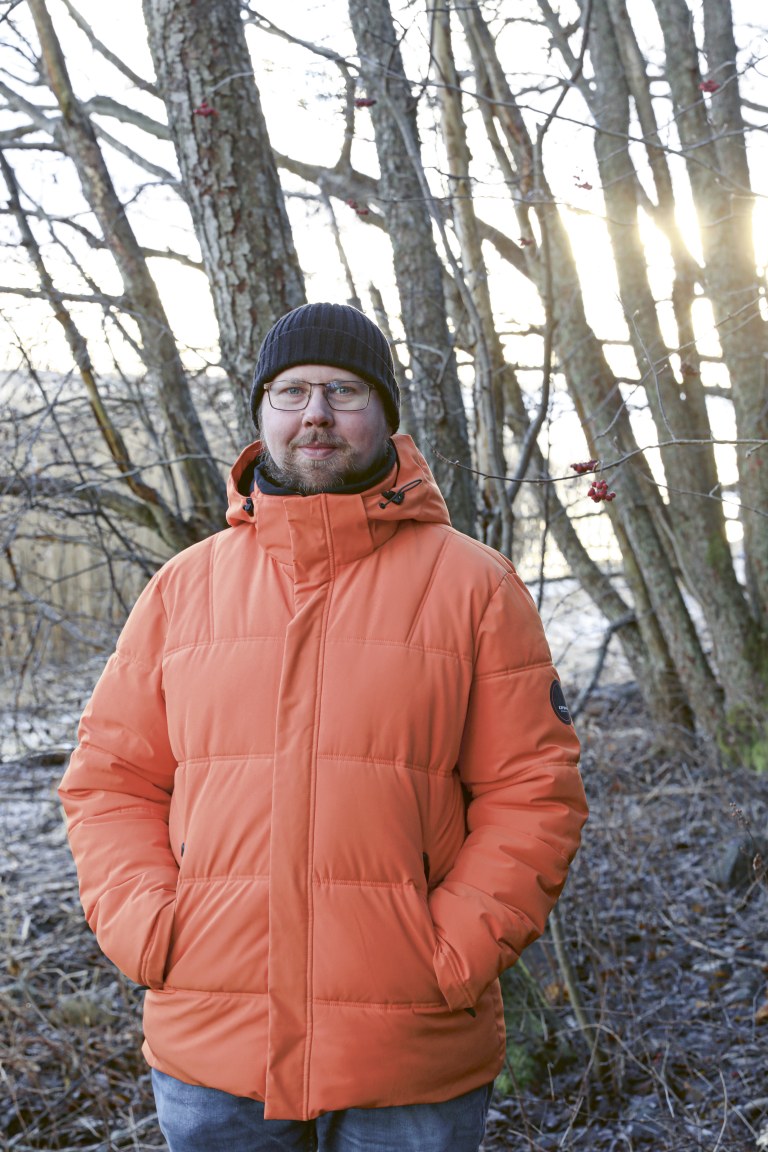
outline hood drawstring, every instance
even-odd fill
[[[400,488],[387,490],[382,493],[384,500],[379,505],[380,509],[386,509],[389,504],[401,505],[404,501],[407,492],[422,483],[422,478],[417,478],[401,486]],[[242,509],[249,515],[253,514],[254,510],[254,501],[252,497],[248,497],[241,505]]]
[[[396,490],[389,490],[382,493],[385,500],[379,504],[380,509],[385,509],[390,503],[401,505],[404,501],[405,497],[405,493],[409,490],[422,483],[422,479],[416,479],[405,484]]]

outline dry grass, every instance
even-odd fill
[[[713,771],[698,748],[669,757],[644,722],[635,693],[613,694],[595,702],[579,727],[586,746],[583,770],[592,811],[584,843],[558,911],[579,1004],[573,1004],[549,933],[526,954],[526,961],[549,999],[544,1044],[536,1078],[495,1103],[486,1148],[552,1152],[556,1149],[667,1152],[746,1152],[768,1147],[768,1093],[764,1076],[768,1043],[768,888],[758,853],[768,837],[768,779],[745,770]],[[587,1029],[578,1026],[576,1006]]]
[[[3,765],[0,775],[0,801],[2,805],[2,880],[0,915],[3,961],[0,979],[0,1128],[6,1149],[139,1149],[164,1147],[152,1119],[151,1087],[140,1053],[140,994],[103,959],[84,923],[54,787],[61,772],[61,757],[54,754]]]
[[[584,772],[593,812],[586,840],[560,908],[560,924],[585,1028],[579,1025],[550,933],[525,956],[529,979],[521,969],[511,982],[510,1067],[492,1106],[485,1149],[552,1152],[556,1149],[742,1152],[768,1147],[768,1092],[765,1085],[765,1059],[768,1048],[768,889],[752,867],[750,836],[759,839],[768,829],[768,780],[745,772],[713,773],[696,751],[671,758],[654,745],[633,694],[595,704],[580,726],[587,745]],[[64,758],[54,752],[4,764],[0,770],[2,890],[0,912],[3,958],[0,979],[0,1128],[6,1150],[161,1149],[147,1072],[140,1054],[140,994],[101,957],[83,922],[54,790]],[[719,874],[733,862],[731,885]]]

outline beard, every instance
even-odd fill
[[[345,441],[326,433],[315,432],[308,436],[300,437],[289,445],[282,465],[275,461],[264,440],[259,458],[259,467],[268,480],[277,485],[295,490],[304,495],[335,491],[347,485],[360,483],[380,469],[387,455],[388,435],[382,440],[380,448],[373,461],[361,467],[359,456]],[[309,443],[327,445],[338,449],[330,458],[313,460],[302,456],[298,451],[300,447]]]

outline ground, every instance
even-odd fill
[[[590,700],[579,722],[585,750],[583,772],[593,815],[554,923],[507,979],[509,1066],[498,1080],[484,1145],[486,1152],[578,1150],[593,1152],[750,1152],[768,1148],[768,1091],[765,1075],[768,1036],[768,886],[759,853],[768,856],[768,779],[738,768],[718,769],[692,739],[670,752],[671,742],[652,732],[632,686],[613,686]],[[53,737],[33,754],[7,759],[0,767],[0,930],[4,947],[0,979],[0,1128],[7,1150],[146,1150],[164,1147],[157,1129],[147,1071],[140,1055],[140,993],[101,957],[82,919],[55,789],[67,753]]]

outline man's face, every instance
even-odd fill
[[[381,399],[372,387],[367,408],[356,411],[338,411],[330,408],[323,388],[313,388],[307,408],[296,411],[281,411],[273,408],[266,393],[259,408],[259,426],[263,449],[263,463],[271,480],[306,493],[329,491],[369,475],[382,461],[390,433]],[[270,384],[286,380],[300,380],[320,384],[336,380],[360,380],[355,373],[341,368],[311,364],[293,366],[278,374]]]

